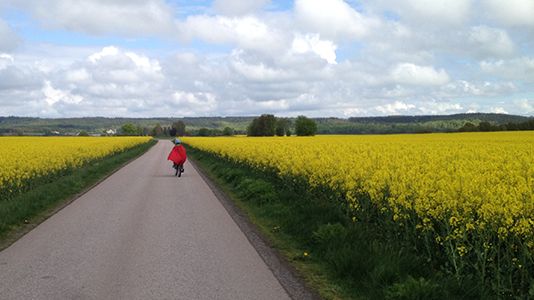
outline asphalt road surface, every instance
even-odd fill
[[[160,141],[149,152],[126,166],[47,220],[8,248],[0,253],[0,299],[288,299],[289,296],[207,185],[192,166],[186,163],[185,172],[180,179],[176,177],[166,157],[173,145],[167,141]]]

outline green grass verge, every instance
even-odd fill
[[[28,191],[9,199],[0,200],[0,250],[6,247],[26,232],[40,223],[51,215],[56,211],[74,199],[76,195],[85,191],[92,186],[121,167],[126,163],[138,157],[150,149],[157,141],[151,140],[150,142],[136,146],[123,152],[95,161],[79,169],[73,170],[56,179],[52,182],[41,184]]]
[[[327,190],[313,190],[304,183],[289,182],[270,174],[188,147],[188,154],[205,173],[222,189],[262,232],[276,249],[286,257],[303,276],[310,286],[318,291],[324,299],[491,299],[496,297],[484,294],[484,289],[466,279],[459,281],[452,276],[441,271],[412,250],[412,246],[399,243],[384,234],[373,220],[353,222],[346,212],[337,195]]]

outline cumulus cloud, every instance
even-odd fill
[[[102,34],[123,34],[129,36],[160,34],[170,33],[174,26],[173,16],[171,7],[163,0],[103,0],[81,1],[52,0],[48,1],[32,0],[11,1],[15,6],[30,12],[34,17],[47,27],[63,29],[97,35]]]
[[[528,15],[530,1],[511,0],[511,7],[502,7],[494,0],[365,0],[361,1],[325,0],[296,0],[291,8],[283,8],[268,0],[215,0],[211,4],[178,2],[159,0],[95,0],[79,3],[63,0],[19,0],[10,4],[34,19],[39,30],[59,29],[74,32],[74,43],[78,35],[117,36],[117,43],[108,47],[55,45],[32,36],[27,47],[13,48],[7,37],[18,26],[0,21],[0,101],[3,113],[20,115],[59,116],[105,115],[110,116],[159,116],[248,115],[268,112],[280,115],[341,116],[398,114],[430,114],[502,110],[521,114],[532,111],[532,101],[523,98],[533,92],[534,60],[528,55],[532,47],[528,19],[518,15],[518,20],[510,20],[505,16],[520,8]],[[189,5],[202,7],[181,9]],[[495,14],[501,8],[503,16]]]
[[[0,53],[0,70],[7,68],[7,66],[11,65],[14,63],[14,59],[13,56],[10,55],[5,53]]]
[[[468,35],[468,39],[470,46],[472,46],[471,50],[475,50],[482,56],[489,55],[498,57],[509,56],[513,54],[516,47],[506,31],[502,29],[492,28],[485,26],[476,26],[472,27]]]
[[[464,80],[458,80],[445,85],[440,89],[444,92],[443,97],[467,97],[471,96],[482,97],[491,97],[505,95],[512,93],[517,91],[517,86],[512,82],[499,82],[495,83],[487,81],[483,82],[471,82]]]
[[[314,53],[320,57],[325,60],[330,64],[336,64],[336,52],[337,46],[331,41],[325,40],[321,40],[319,34],[309,34],[305,35],[296,35],[293,41],[291,51],[297,54]]]
[[[430,101],[432,102],[426,102],[422,104],[418,108],[418,112],[426,115],[447,114],[451,114],[463,112],[465,111],[464,107],[461,104],[457,103]]]
[[[449,81],[449,77],[446,71],[442,69],[438,70],[431,66],[421,66],[410,63],[399,63],[390,72],[392,80],[396,82],[401,84],[430,86],[435,85],[441,85],[445,84]]]
[[[256,11],[270,2],[270,0],[215,0],[213,4],[214,9],[219,13],[231,16],[248,14]]]
[[[25,89],[30,90],[36,87],[39,83],[39,71],[32,67],[22,67],[18,65],[16,60],[14,56],[3,53],[4,54],[0,54],[0,90],[12,90],[16,91],[20,89],[24,90]]]
[[[488,17],[508,26],[525,26],[534,27],[534,2],[530,0],[509,0],[505,1],[497,0],[481,0],[482,3],[488,11]]]
[[[124,52],[113,46],[109,46],[104,48],[100,51],[89,56],[87,60],[88,62],[87,67],[91,72],[94,79],[102,82],[124,84],[152,81],[158,80],[162,78],[161,70],[162,69],[158,60],[151,59],[145,56],[128,51]]]
[[[367,5],[376,9],[381,10],[393,11],[399,16],[403,22],[420,25],[424,23],[425,25],[430,27],[446,25],[460,25],[466,22],[469,18],[474,0],[435,0],[431,1],[421,0],[405,0],[401,1],[395,0],[366,0]]]
[[[526,57],[522,57],[506,60],[502,60],[484,61],[480,62],[480,67],[482,71],[493,75],[499,77],[507,79],[524,81],[525,82],[534,82],[534,58]]]
[[[201,15],[189,16],[184,22],[179,23],[180,35],[183,39],[188,40],[199,39],[210,43],[219,44],[228,44],[235,45],[243,49],[253,49],[260,52],[269,53],[282,51],[287,43],[286,38],[286,34],[278,30],[276,26],[270,26],[265,21],[253,16],[234,17]]]
[[[515,106],[526,114],[529,115],[534,116],[534,99],[528,100],[530,99],[522,99],[514,101]]]
[[[171,88],[167,86],[159,60],[147,57],[143,54],[127,51],[111,46],[104,48],[85,57],[81,57],[67,65],[63,66],[52,60],[45,63],[57,66],[48,72],[40,71],[35,65],[32,57],[26,58],[19,61],[16,57],[2,55],[0,59],[1,64],[0,73],[0,104],[3,108],[9,106],[7,113],[19,115],[28,115],[28,109],[31,108],[31,115],[48,116],[80,116],[95,115],[118,116],[124,115],[133,116],[142,116],[154,111],[158,103],[162,103],[166,98],[172,96]]]
[[[295,18],[305,32],[313,33],[317,33],[324,37],[331,39],[337,39],[350,38],[348,39],[360,38],[370,33],[374,27],[380,22],[376,19],[365,16],[356,10],[343,0],[296,0],[294,6]]]
[[[242,60],[234,59],[232,62],[232,66],[234,70],[248,80],[264,82],[271,81],[282,81],[287,80],[297,75],[281,69],[275,69],[266,65],[263,63],[254,64],[250,64]]]
[[[191,116],[198,115],[199,113],[211,115],[212,114],[216,114],[217,105],[216,96],[210,93],[201,93],[203,92],[194,93],[183,91],[178,91],[173,94],[170,104],[175,108],[175,110],[180,112],[180,115]]]
[[[56,89],[52,86],[50,81],[45,81],[42,91],[44,95],[46,103],[51,106],[61,101],[62,102],[73,104],[79,104],[83,100],[82,96],[72,94],[70,91],[66,91],[58,89]]]
[[[396,101],[393,103],[389,103],[381,106],[377,106],[375,109],[381,113],[384,114],[389,115],[393,115],[405,112],[410,110],[416,108],[416,106],[412,104],[405,103],[400,101]]]

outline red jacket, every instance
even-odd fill
[[[176,164],[183,164],[186,160],[187,157],[185,147],[184,149],[183,145],[176,145],[178,146],[174,146],[170,153],[168,157],[168,160],[172,161]]]

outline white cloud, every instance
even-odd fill
[[[170,103],[174,109],[177,115],[186,116],[192,116],[202,114],[211,114],[216,112],[217,106],[216,96],[210,93],[199,92],[195,93],[188,92],[184,91],[178,91],[173,94],[172,99]]]
[[[40,72],[33,67],[20,66],[14,56],[0,52],[0,91],[4,90],[21,91],[30,91],[40,85],[41,83],[39,76]],[[12,99],[7,98],[6,101],[12,101]],[[0,103],[3,102],[1,98]]]
[[[396,82],[401,84],[414,85],[429,86],[436,85],[441,85],[445,84],[449,81],[449,77],[446,71],[442,69],[438,70],[434,69],[432,66],[421,66],[410,63],[398,63],[390,72],[392,80]]]
[[[42,91],[44,95],[46,103],[51,106],[61,101],[62,102],[72,104],[78,104],[84,100],[82,96],[72,94],[70,91],[66,91],[59,89],[55,89],[52,85],[50,81],[45,81],[43,86]]]
[[[236,73],[243,75],[246,79],[256,81],[263,81],[261,82],[270,81],[281,81],[289,79],[291,77],[295,76],[295,74],[290,74],[284,71],[279,69],[277,70],[265,65],[264,63],[253,64],[249,64],[244,61],[239,59],[236,59],[232,61],[233,68],[238,72]]]
[[[91,76],[84,67],[80,69],[68,70],[65,75],[67,81],[75,83],[85,82],[91,79]]]
[[[490,110],[491,113],[506,114],[508,114],[508,112],[505,108],[501,107],[491,107]]]
[[[534,116],[534,99],[529,100],[527,99],[523,99],[515,101],[514,102],[515,106],[522,112],[526,115],[530,115]]]
[[[434,0],[430,1],[424,0],[368,0],[365,3],[371,7],[376,7],[380,10],[394,11],[400,16],[402,21],[407,23],[432,27],[444,25],[460,25],[464,23],[468,20],[471,13],[471,7],[474,0]]]
[[[457,103],[439,102],[434,101],[430,102],[426,102],[422,104],[418,107],[418,112],[424,114],[429,114],[433,115],[442,114],[448,114],[459,113],[465,111],[463,106],[461,104]]]
[[[459,81],[452,82],[442,87],[442,91],[445,93],[443,96],[448,98],[457,97],[467,97],[471,96],[484,97],[490,97],[508,95],[513,92],[517,91],[517,86],[512,82],[491,82],[487,81],[481,82],[471,82],[464,80],[457,80]]]
[[[30,12],[37,19],[45,25],[52,28],[57,28],[93,34],[108,34],[112,33],[130,36],[165,34],[171,32],[174,26],[172,8],[162,0],[136,0],[132,1],[122,0],[103,0],[81,1],[50,0],[46,1],[36,0],[12,1],[14,5]]]
[[[471,28],[468,36],[468,40],[472,47],[477,49],[473,49],[484,55],[490,55],[500,57],[505,56],[509,56],[513,54],[515,49],[515,45],[505,30],[502,29],[492,28],[485,26],[477,26]]]
[[[534,26],[534,2],[530,0],[508,0],[504,1],[500,0],[480,0],[487,9],[489,18],[496,20],[507,26]]]
[[[6,69],[7,67],[8,66],[13,64],[14,63],[14,59],[13,56],[10,55],[5,53],[0,53],[0,70]]]
[[[383,105],[375,107],[376,110],[382,114],[393,115],[399,114],[410,110],[416,108],[416,106],[412,104],[410,104],[400,101],[395,101],[394,103],[390,103]]]
[[[469,15],[471,7],[471,0],[435,0],[431,1],[421,0],[410,0],[406,1],[411,8],[414,15],[427,20],[437,21],[436,20],[446,23],[461,23],[465,22]]]
[[[88,59],[92,64],[96,63],[103,58],[107,56],[113,56],[119,54],[119,50],[117,47],[111,46],[107,46],[109,47],[104,47],[101,51],[93,54],[88,57]]]
[[[317,33],[326,38],[333,39],[360,38],[370,33],[373,27],[377,26],[379,22],[377,19],[370,18],[360,13],[343,0],[296,0],[294,6],[295,18],[305,32]]]
[[[78,45],[84,42],[99,41],[86,35],[102,34],[117,47],[55,45],[46,35],[33,37],[24,42],[24,47],[13,48],[13,42],[6,43],[6,35],[0,33],[0,103],[3,113],[48,116],[105,115],[109,116],[246,115],[270,112],[281,115],[340,116],[362,115],[455,113],[468,110],[495,111],[500,108],[509,112],[522,114],[531,111],[532,101],[516,101],[532,94],[534,78],[530,21],[520,15],[516,21],[505,18],[519,7],[528,12],[529,2],[510,0],[515,8],[503,7],[503,16],[491,13],[498,3],[490,0],[362,0],[296,0],[291,8],[286,8],[278,2],[266,0],[239,1],[235,0],[195,1],[133,0],[49,1],[27,0],[10,0],[11,6],[29,16],[31,23],[24,19],[0,23],[0,31],[16,34],[12,30],[26,26],[43,31],[58,29],[72,35],[68,41]]]
[[[232,44],[244,49],[252,49],[264,53],[280,53],[287,43],[285,34],[277,30],[276,26],[270,26],[264,21],[254,16],[232,17],[219,16],[197,15],[188,17],[184,22],[179,23],[181,36],[187,40],[199,39],[210,43],[219,44]]]
[[[293,41],[292,46],[292,52],[297,54],[314,53],[320,57],[325,60],[330,64],[336,64],[336,52],[337,46],[331,41],[325,40],[321,40],[318,34],[308,34],[306,35],[296,35]]]
[[[213,6],[216,11],[222,14],[231,16],[238,15],[242,15],[254,12],[256,11],[270,2],[270,0],[214,0]]]
[[[88,59],[89,65],[87,66],[88,70],[92,72],[92,76],[103,81],[119,83],[128,83],[143,82],[147,80],[158,80],[162,78],[162,69],[158,60],[151,59],[145,56],[128,51],[124,52],[113,46],[103,47],[102,50],[89,56]]]
[[[502,60],[484,61],[480,62],[480,67],[482,71],[493,75],[499,77],[514,80],[518,80],[526,82],[534,82],[534,58],[526,57],[523,57],[506,60]]]

